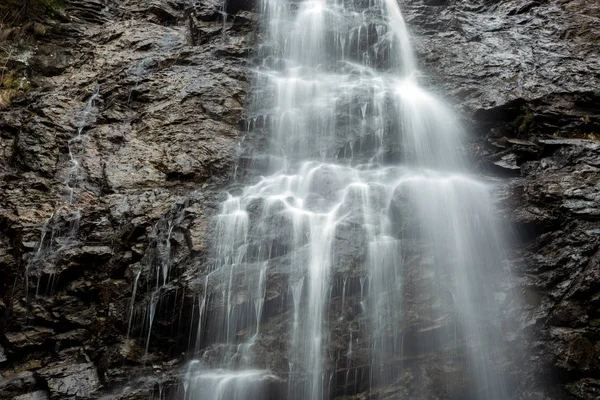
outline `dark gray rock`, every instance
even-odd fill
[[[0,390],[0,398],[43,396],[49,391],[50,398],[89,398],[103,395],[137,399],[152,397],[160,378],[137,381],[138,374],[163,376],[155,370],[145,371],[138,364],[150,360],[155,366],[170,362],[187,349],[187,332],[181,334],[181,341],[175,344],[165,332],[190,330],[190,325],[172,317],[171,308],[186,309],[196,295],[186,290],[192,279],[188,274],[165,290],[147,351],[143,333],[145,302],[152,290],[153,274],[141,278],[130,321],[135,268],[142,259],[145,268],[153,273],[154,263],[162,253],[162,235],[180,199],[191,198],[185,219],[173,236],[174,264],[193,254],[206,258],[210,217],[217,202],[215,188],[228,181],[249,79],[246,56],[251,48],[257,18],[252,2],[231,4],[231,18],[223,23],[219,3],[198,5],[194,11],[185,0],[166,0],[113,2],[72,0],[59,20],[47,21],[48,31],[44,36],[19,38],[24,54],[31,54],[27,66],[19,64],[19,73],[26,74],[32,86],[25,98],[0,111],[0,229],[0,250],[2,374],[17,367],[34,374],[28,382],[12,377],[9,386]],[[80,165],[70,187],[75,187],[72,204],[68,204],[69,191],[66,185],[73,168],[68,148]],[[86,357],[82,359],[59,355],[84,346]],[[184,266],[174,269],[173,278],[186,273]],[[163,367],[175,376],[178,368]],[[190,24],[191,20],[202,21],[202,27]],[[218,33],[207,38],[204,31]],[[81,140],[73,141],[81,129]],[[202,44],[192,39],[201,35]],[[192,194],[201,187],[203,194]]]
[[[35,392],[29,393],[21,395],[15,397],[14,400],[48,400],[49,398],[48,392],[44,391],[37,391]]]
[[[38,373],[46,382],[50,391],[50,397],[57,399],[80,398],[89,398],[100,388],[101,384],[96,370],[94,365],[90,363],[62,365],[62,363],[57,365],[51,365],[39,370]]]

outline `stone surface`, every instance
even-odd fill
[[[37,391],[35,392],[29,393],[21,395],[15,397],[14,400],[47,400],[49,399],[48,394],[46,391]]]
[[[94,365],[90,363],[78,364],[68,364],[66,365],[62,364],[48,366],[38,371],[39,376],[47,382],[52,398],[88,398],[99,389],[100,383],[98,375]]]
[[[0,112],[0,283],[1,344],[0,371],[6,379],[18,369],[33,372],[33,382],[12,379],[10,387],[0,389],[0,398],[94,398],[102,395],[129,398],[150,398],[164,374],[142,369],[141,362],[151,360],[158,367],[188,349],[186,340],[175,343],[165,332],[190,330],[189,324],[171,318],[171,310],[161,310],[147,350],[142,316],[130,323],[130,313],[143,312],[153,276],[142,277],[132,309],[132,292],[136,267],[141,263],[151,272],[157,237],[177,201],[193,203],[173,246],[182,255],[206,251],[208,219],[216,203],[216,189],[229,180],[235,143],[240,137],[239,126],[248,87],[248,59],[257,19],[250,6],[238,9],[223,23],[219,3],[195,5],[185,0],[160,0],[94,1],[72,0],[59,19],[46,21],[47,31],[44,35],[16,37],[13,44],[31,57],[17,67],[32,83],[28,94]],[[165,306],[183,309],[194,297],[191,291],[186,298],[165,298]],[[174,285],[189,286],[190,278]],[[77,357],[62,354],[77,349]],[[158,377],[138,382],[138,376]],[[178,368],[168,368],[174,376]],[[71,202],[69,187],[74,188]],[[134,339],[126,339],[129,330]]]
[[[513,364],[521,398],[591,399],[597,397],[598,390],[594,383],[598,372],[597,321],[598,282],[599,258],[598,224],[600,167],[598,134],[600,130],[600,110],[597,99],[600,75],[600,55],[598,51],[600,7],[596,2],[578,0],[514,1],[462,1],[424,2],[406,1],[405,7],[423,69],[438,90],[455,104],[474,137],[469,150],[478,169],[494,183],[501,218],[512,225],[512,247],[509,257],[515,283],[506,295],[521,297],[522,307],[507,303],[506,315],[519,321],[512,330],[515,347],[527,352],[526,367]]]

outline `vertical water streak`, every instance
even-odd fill
[[[87,101],[77,123],[78,126],[76,135],[68,141],[69,162],[71,163],[71,167],[68,172],[64,183],[67,188],[69,193],[68,198],[68,204],[70,205],[74,204],[80,170],[81,159],[76,156],[80,155],[82,158],[85,153],[85,139],[83,132],[86,127],[89,123],[88,118],[92,111],[95,105],[95,102],[99,96],[99,87],[97,87]],[[76,154],[78,149],[81,154]]]
[[[64,251],[75,246],[77,242],[76,236],[79,230],[81,215],[81,210],[76,204],[76,190],[80,179],[79,175],[80,165],[85,154],[85,145],[83,131],[90,123],[89,119],[93,112],[100,94],[98,85],[83,106],[82,111],[75,117],[76,135],[67,141],[70,166],[63,181],[67,193],[66,202],[58,205],[42,226],[39,240],[34,253],[25,265],[25,301],[29,304],[30,275],[34,272],[37,276],[37,282],[35,295],[51,295],[61,272],[58,266],[54,265]],[[42,283],[42,274],[47,276],[46,281]],[[45,282],[45,289],[39,286]]]
[[[136,272],[134,280],[131,299],[129,311],[129,317],[126,336],[126,340],[129,339],[130,334],[131,332],[132,322],[134,317],[134,313],[135,301],[138,285],[138,282],[142,272],[142,270],[141,269]]]

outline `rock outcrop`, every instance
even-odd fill
[[[174,361],[186,349],[187,340],[175,345],[161,333],[190,330],[179,320],[162,321],[163,314],[179,313],[183,306],[182,297],[167,305],[173,309],[157,312],[157,328],[146,349],[143,328],[128,320],[150,289],[151,276],[141,278],[136,300],[132,304],[132,288],[138,268],[149,268],[161,222],[185,203],[191,192],[196,204],[185,209],[187,225],[171,239],[189,253],[202,254],[207,244],[208,216],[215,205],[215,188],[228,181],[248,87],[248,64],[258,17],[242,4],[224,19],[220,3],[203,2],[195,6],[184,0],[99,1],[70,1],[61,18],[47,23],[47,32],[34,38],[8,41],[15,56],[14,67],[31,82],[28,94],[0,112],[0,141],[2,148],[0,210],[0,260],[2,329],[0,366],[3,378],[0,398],[92,398],[104,393],[139,391],[139,396],[152,394],[163,371],[177,370],[161,364]]]
[[[193,4],[183,0],[73,0],[60,19],[48,24],[48,31],[14,46],[14,66],[31,82],[28,94],[0,111],[1,180],[0,203],[0,330],[0,399],[118,398],[139,399],[182,390],[178,380],[196,334],[202,277],[210,260],[211,220],[227,190],[238,190],[231,176],[251,175],[261,168],[246,155],[266,141],[260,128],[242,142],[248,127],[244,117],[259,19],[253,1],[231,0],[225,4],[211,0]],[[504,327],[515,347],[503,368],[511,370],[516,398],[595,399],[600,395],[600,141],[600,53],[600,5],[588,0],[408,0],[400,2],[412,31],[425,82],[455,104],[473,136],[467,149],[479,174],[494,183],[500,218],[514,227],[505,267],[512,270],[514,280],[503,289],[508,327]],[[346,318],[331,321],[333,358],[348,352],[349,334],[361,323],[360,302],[361,282],[352,269],[361,259],[361,235],[350,228],[335,235],[342,253],[331,308]],[[434,348],[407,354],[407,372],[381,397],[450,398],[464,392],[461,373],[437,363]],[[286,259],[282,257],[280,269],[271,272],[258,352],[274,373],[287,368],[277,351],[285,337],[281,301]],[[368,377],[365,343],[356,343],[350,370],[338,369],[333,394],[364,399]],[[407,345],[429,329],[444,329],[444,321],[407,334]],[[439,386],[441,375],[455,377],[452,385]]]

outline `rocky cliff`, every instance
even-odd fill
[[[239,128],[248,86],[248,61],[257,19],[248,5],[230,3],[226,20],[220,3],[203,3],[199,8],[182,0],[134,1],[72,1],[59,19],[48,22],[45,34],[4,41],[15,55],[10,64],[31,82],[28,93],[1,111],[0,133],[2,149],[1,240],[2,323],[1,356],[3,380],[0,397],[9,399],[30,392],[38,393],[25,398],[84,398],[136,386],[136,380],[158,375],[188,347],[182,336],[189,326],[180,316],[183,300],[179,295],[160,304],[148,351],[138,319],[144,322],[144,298],[152,286],[150,273],[139,278],[138,297],[132,300],[132,285],[141,268],[152,269],[162,227],[172,213],[185,212],[172,237],[183,252],[202,255],[205,249],[208,218],[215,204],[216,189],[229,179],[235,145],[241,136]],[[145,386],[154,391],[154,381]],[[137,319],[129,324],[131,314]]]
[[[514,240],[510,256],[516,289],[523,300],[525,310],[510,310],[519,315],[520,329],[529,333],[532,369],[518,372],[518,379],[523,379],[534,370],[541,378],[548,398],[594,399],[600,395],[600,364],[598,318],[600,259],[598,234],[600,194],[599,155],[600,112],[599,101],[600,58],[598,53],[600,8],[597,2],[581,0],[565,1],[425,2],[410,4],[411,22],[424,68],[435,83],[459,108],[474,133],[472,153],[477,155],[482,172],[502,178],[497,191],[503,218],[514,226]]]
[[[11,54],[7,63],[17,79],[26,78],[28,90],[0,110],[1,179],[0,206],[0,274],[1,278],[0,399],[151,398],[181,394],[180,382],[197,330],[203,274],[210,262],[211,216],[240,176],[253,173],[245,155],[264,141],[260,127],[248,132],[245,114],[259,23],[256,3],[250,0],[188,2],[184,0],[74,0],[55,18],[26,36],[6,35],[2,45]],[[401,3],[413,35],[425,81],[453,103],[473,135],[467,150],[481,175],[495,183],[500,218],[514,227],[505,267],[512,269],[513,281],[504,288],[505,307],[514,353],[506,365],[518,388],[514,398],[593,399],[600,397],[600,141],[600,54],[600,6],[591,0],[502,1],[482,0],[408,0]],[[440,388],[435,375],[443,368],[427,350],[409,356],[411,368],[388,398],[402,393],[409,398],[452,398],[461,388]],[[282,336],[276,306],[266,304],[264,338],[259,345],[274,353]],[[363,398],[365,366],[360,366],[360,347],[351,383],[342,381],[334,393]],[[347,242],[349,265],[356,256],[352,233],[335,239]],[[282,297],[276,278],[267,292],[273,305]],[[348,341],[342,336],[333,345],[338,353],[345,352]],[[265,360],[277,370],[277,360]]]

